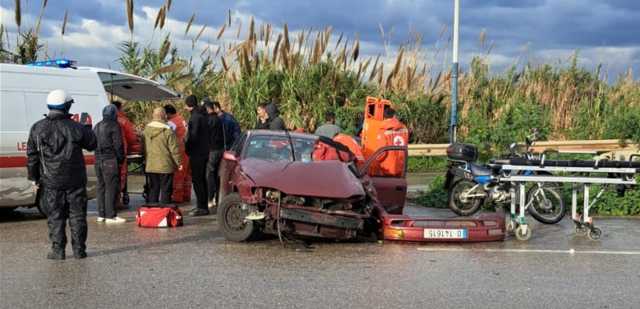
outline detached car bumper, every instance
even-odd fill
[[[504,214],[484,214],[474,218],[435,219],[430,217],[411,217],[404,215],[394,215],[386,214],[382,216],[383,225],[382,230],[384,240],[419,242],[475,242],[498,241],[504,240],[506,234]]]

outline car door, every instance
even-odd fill
[[[233,186],[233,175],[236,174],[236,169],[239,167],[238,160],[240,160],[244,146],[247,136],[246,132],[237,140],[235,142],[232,146],[229,151],[225,152],[221,161],[220,166],[219,172],[220,180],[220,199],[224,198],[227,194],[233,191],[232,184]],[[228,155],[228,154],[232,155],[233,159]]]
[[[407,169],[408,150],[406,146],[388,146],[380,149],[370,156],[360,170],[363,174],[369,173],[371,165],[378,161],[376,160],[387,153],[394,152],[402,152],[403,154],[404,167],[401,174],[394,176],[389,176],[369,175],[377,192],[377,196],[379,201],[388,213],[395,214],[401,214],[403,210],[406,201],[407,187],[406,173]]]

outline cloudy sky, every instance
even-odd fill
[[[575,50],[579,50],[579,64],[590,69],[601,62],[611,77],[633,68],[636,78],[640,69],[640,0],[461,0],[461,62],[464,67],[472,56],[482,53],[491,46],[490,57],[492,71],[500,71],[510,64],[535,63],[565,63]],[[357,34],[361,40],[365,56],[384,52],[380,30],[380,25],[391,45],[390,50],[408,39],[411,32],[422,34],[425,53],[433,55],[447,45],[453,9],[453,0],[362,0],[358,1],[332,0],[315,1],[311,0],[218,0],[214,1],[194,0],[174,0],[165,31],[173,32],[172,36],[183,55],[197,57],[208,43],[215,43],[215,34],[226,18],[226,10],[232,10],[234,23],[243,21],[245,26],[252,15],[258,21],[280,26],[286,22],[292,30],[332,26],[336,35],[343,32],[353,38]],[[117,68],[118,44],[130,38],[123,0],[49,0],[44,16],[41,34],[50,56],[64,56],[78,60],[83,65]],[[135,0],[135,38],[145,44],[158,45],[164,34],[152,30],[156,13],[165,0]],[[14,0],[0,0],[1,21],[13,37],[17,30],[14,18]],[[22,28],[32,27],[40,10],[41,0],[22,0],[23,14]],[[204,24],[207,29],[193,52],[191,41]],[[61,37],[60,30],[65,10],[70,11],[66,36]],[[188,36],[184,35],[185,24],[194,12],[197,17]],[[483,30],[486,35],[486,43],[482,47],[479,38]],[[228,31],[224,36],[232,40],[235,34]],[[447,59],[440,56],[436,61],[444,63]]]

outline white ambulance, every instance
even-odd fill
[[[61,59],[34,63],[29,65],[0,64],[0,208],[14,208],[20,206],[36,206],[36,193],[30,181],[27,180],[26,157],[26,148],[30,127],[47,113],[46,99],[49,92],[56,89],[63,89],[73,97],[75,102],[70,111],[74,120],[93,125],[102,119],[101,113],[104,106],[109,103],[112,95],[128,101],[158,101],[179,98],[178,94],[157,82],[133,75],[105,69],[86,67],[74,67],[74,61]],[[86,153],[85,158],[89,180],[87,187],[90,199],[95,197],[95,186],[94,157],[92,153]]]

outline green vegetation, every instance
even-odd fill
[[[433,179],[432,184],[429,184],[428,189],[420,194],[415,200],[415,202],[422,206],[434,208],[447,208],[448,194],[444,187],[445,176],[438,176]]]
[[[409,173],[414,173],[437,172],[444,172],[447,167],[447,162],[446,158],[442,157],[409,157],[408,164],[407,168]]]

